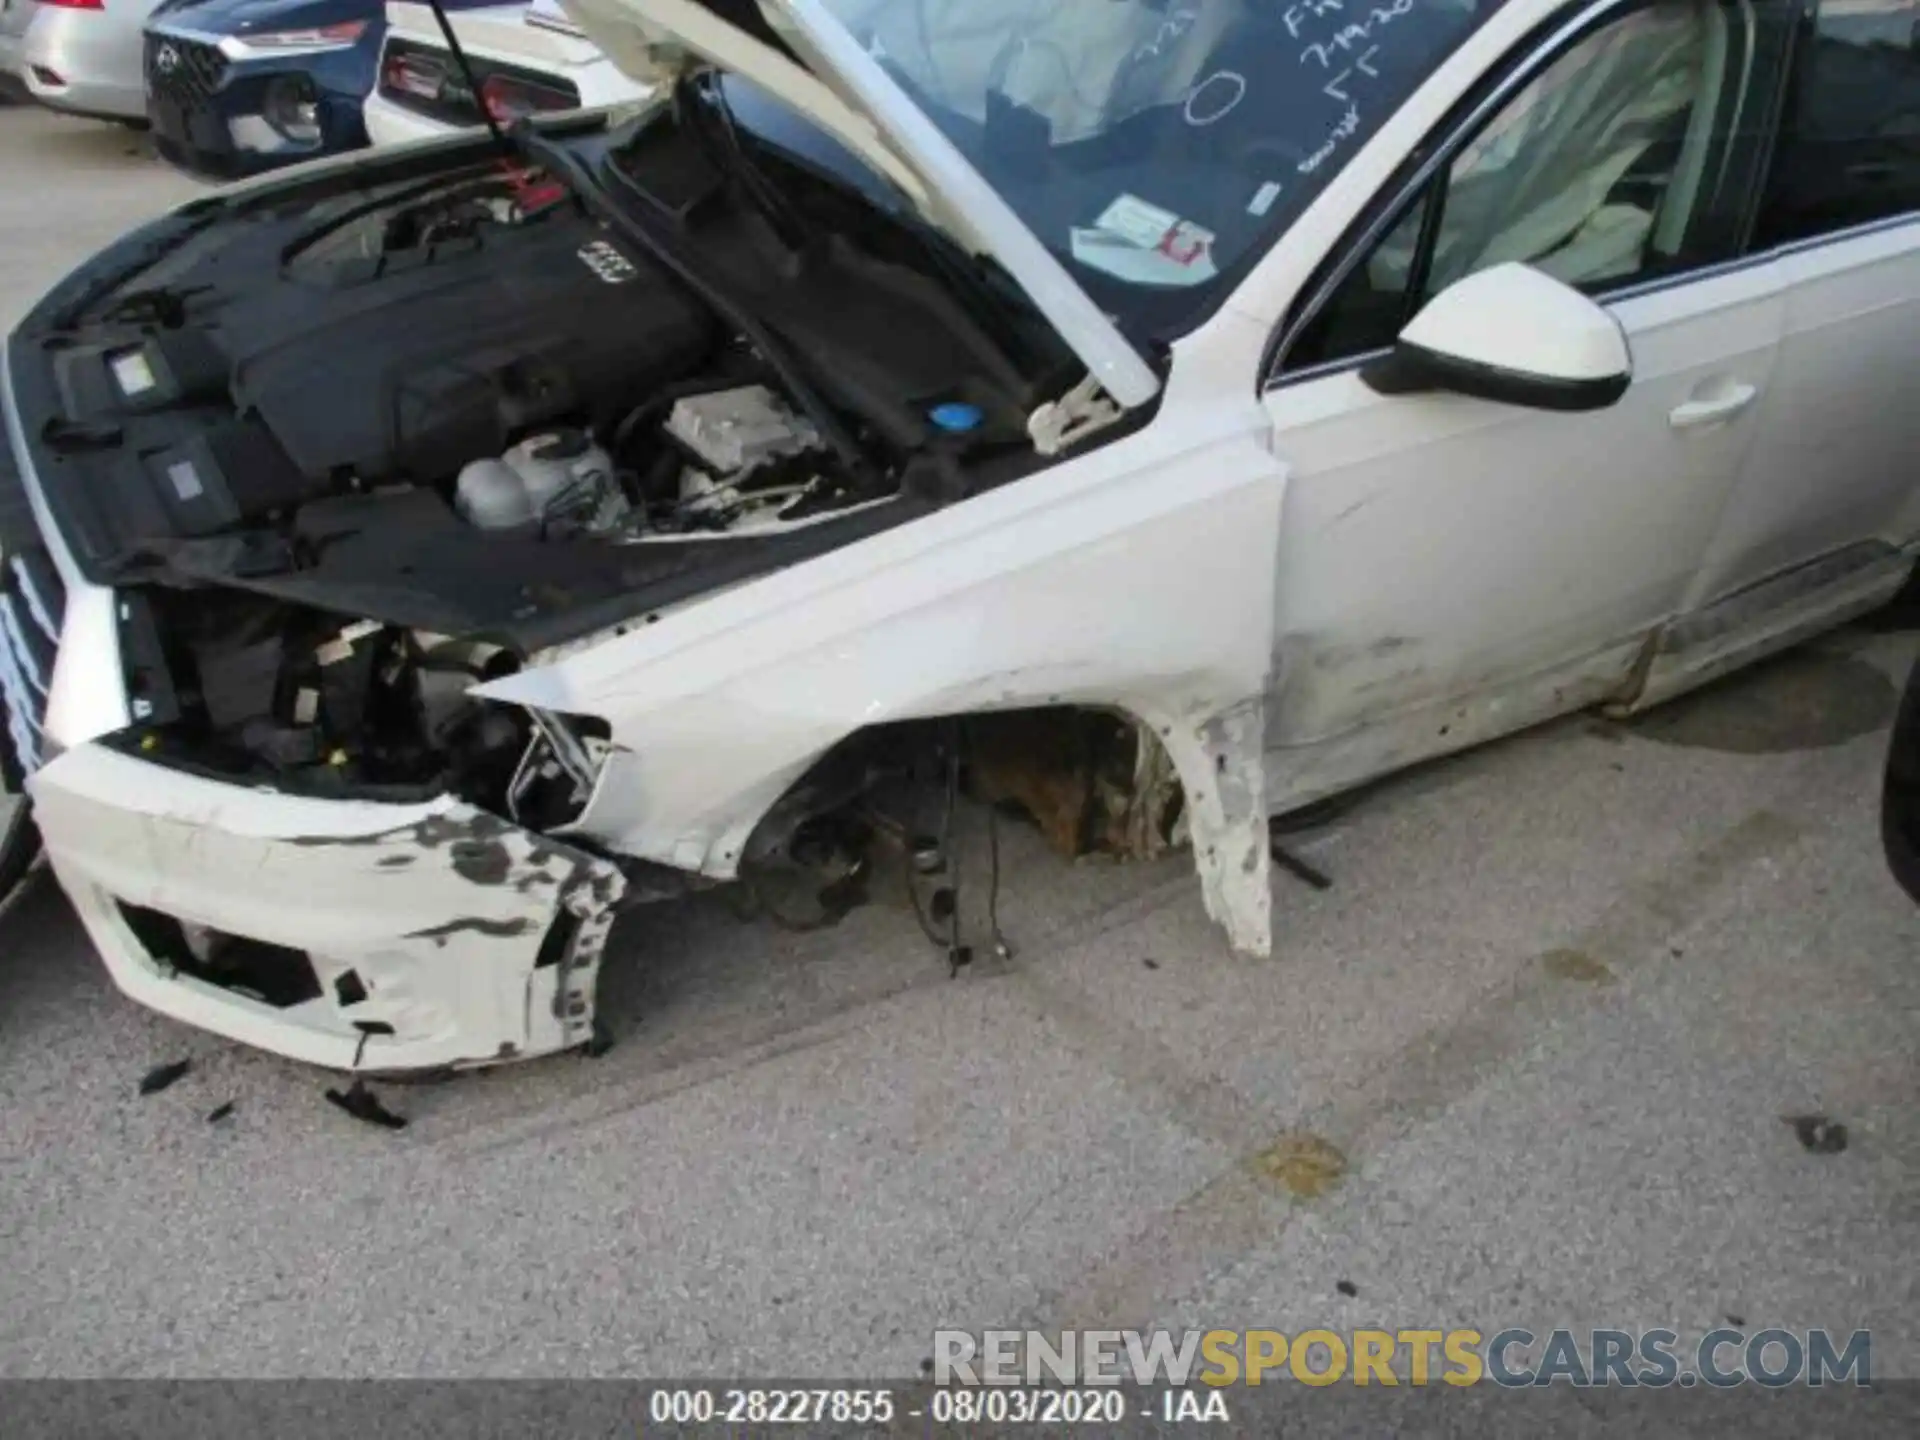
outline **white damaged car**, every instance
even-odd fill
[[[486,1064],[587,1043],[607,930],[624,904],[833,849],[821,826],[925,746],[1045,810],[1064,845],[1138,852],[1189,842],[1208,907],[1240,950],[1271,948],[1268,818],[1387,771],[1584,706],[1647,706],[1879,603],[1906,581],[1920,534],[1920,75],[1909,0],[1508,0],[567,0],[583,31],[657,100],[636,118],[560,117],[329,162],[193,201],[84,264],[29,315],[6,345],[0,649],[10,787],[23,786],[52,867],[122,990],[166,1014],[309,1062],[382,1071]]]

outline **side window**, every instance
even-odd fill
[[[1799,34],[1783,110],[1780,136],[1756,228],[1756,243],[1764,246],[1798,240],[1905,213],[1920,212],[1920,0],[1822,0]]]
[[[1349,275],[1289,352],[1288,370],[1338,360],[1388,346],[1408,318],[1439,289],[1482,268],[1509,261],[1527,262],[1592,294],[1730,257],[1736,250],[1768,95],[1761,88],[1753,5],[1741,0],[1657,0],[1613,18],[1570,46],[1524,83],[1489,120],[1459,146],[1450,162]]]

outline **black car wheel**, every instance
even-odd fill
[[[1920,904],[1920,665],[1916,665],[1904,692],[1890,738],[1882,792],[1882,839],[1887,863],[1898,883]]]
[[[31,813],[31,806],[26,797],[14,794],[9,781],[7,791],[0,795],[0,901],[4,901],[25,876],[39,853],[40,841]]]
[[[9,747],[7,706],[0,698],[0,903],[4,902],[27,874],[40,850],[40,837],[32,818],[30,802],[25,794],[22,777]]]

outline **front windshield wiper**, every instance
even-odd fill
[[[555,176],[593,216],[641,247],[744,335],[754,346],[812,420],[863,492],[875,488],[871,465],[838,416],[813,385],[795,351],[678,252],[677,248],[645,226],[628,208],[614,202],[598,175],[568,147],[541,134],[528,118],[520,119],[505,134],[522,158]],[[642,197],[645,192],[610,156],[603,158],[599,169]]]

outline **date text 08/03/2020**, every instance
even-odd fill
[[[943,1387],[899,1396],[890,1390],[796,1387],[762,1388],[667,1387],[650,1392],[646,1416],[654,1424],[775,1425],[889,1425],[897,1419],[925,1419],[937,1424],[1117,1425],[1130,1418],[1224,1420],[1230,1418],[1224,1397],[1217,1391],[1201,1394],[1170,1389],[1159,1395],[1131,1395],[1116,1387],[1081,1388]]]

